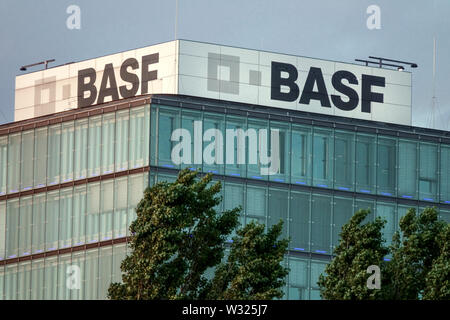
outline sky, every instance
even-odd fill
[[[48,59],[57,59],[51,66],[79,61],[177,39],[185,39],[353,63],[356,58],[365,59],[370,55],[418,63],[418,69],[405,68],[412,73],[412,121],[414,126],[433,127],[432,115],[433,79],[433,37],[436,37],[437,48],[436,63],[434,128],[450,130],[450,0],[444,0],[225,0],[178,0],[178,20],[176,29],[176,0],[8,0],[0,0],[0,124],[14,121],[14,98],[15,76],[21,74],[20,66]],[[68,29],[66,22],[70,15],[66,11],[71,4],[80,7],[80,29]],[[371,4],[380,7],[380,29],[367,28],[367,20],[372,14],[366,11]],[[42,70],[42,65],[29,70]]]

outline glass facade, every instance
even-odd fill
[[[121,282],[120,262],[126,257],[127,244],[117,244],[112,246],[103,247],[42,258],[24,262],[12,264],[0,267],[0,300],[56,300],[106,299],[108,286],[112,282]]]
[[[0,208],[0,217],[5,232],[1,233],[2,239],[0,243],[7,244],[0,246],[0,259],[8,259],[90,243],[128,236],[128,224],[136,218],[134,209],[142,197],[143,190],[148,183],[148,173],[141,173],[61,189],[13,199],[3,202]]]
[[[198,168],[205,172],[245,178],[302,185],[368,194],[417,200],[438,203],[450,204],[450,145],[445,144],[404,139],[380,134],[370,134],[291,123],[283,123],[276,121],[211,113],[163,106],[153,105],[152,112],[151,166],[155,166],[178,169],[188,166]],[[227,158],[227,152],[232,153],[233,163],[222,162],[224,164],[194,162],[194,150],[204,150],[209,143],[202,142],[198,148],[191,139],[190,165],[174,163],[171,158],[173,147],[178,143],[171,140],[172,132],[178,128],[186,129],[194,137],[193,120],[202,123],[201,137],[208,129],[215,128],[223,133],[224,145],[233,145],[235,149],[223,150],[223,159]],[[237,143],[232,142],[225,133],[227,129],[236,130],[241,129],[247,133],[244,159],[249,160],[252,156],[250,144],[252,139],[261,140],[251,137],[250,131],[270,128],[279,130],[280,134],[279,152],[280,164],[277,172],[272,175],[260,175],[261,163],[254,164],[249,161],[238,162]]]
[[[408,138],[398,134],[390,135],[381,130],[373,133],[335,126],[325,121],[315,125],[264,115],[238,115],[227,111],[224,103],[220,109],[172,107],[154,103],[111,111],[95,112],[90,116],[9,133],[0,137],[0,262],[8,262],[0,265],[0,299],[105,299],[110,280],[120,281],[120,262],[125,257],[126,244],[111,244],[90,248],[98,243],[127,236],[130,223],[135,219],[134,209],[141,198],[144,188],[159,181],[174,181],[180,168],[198,168],[202,171],[215,173],[215,181],[221,181],[223,201],[219,206],[219,210],[242,206],[241,225],[256,221],[270,226],[283,219],[283,236],[291,239],[284,263],[290,270],[284,290],[286,299],[320,299],[317,281],[338,245],[341,228],[358,209],[372,209],[367,221],[382,217],[387,221],[384,234],[388,244],[401,219],[411,207],[421,210],[428,205],[438,207],[443,220],[450,222],[450,145],[429,139]],[[193,138],[182,142],[187,146],[180,155],[183,160],[181,164],[174,163],[172,154],[178,142],[171,140],[174,129],[181,129]],[[68,283],[73,265],[81,271],[81,289],[71,289]],[[260,134],[267,129],[279,130],[279,152],[275,154],[269,132],[266,136]],[[279,157],[278,165],[272,175],[263,174],[263,169],[268,166],[267,157]],[[265,151],[262,145],[266,137],[268,142]],[[91,249],[70,249],[85,246]],[[210,135],[217,131],[222,135]]]
[[[12,134],[0,137],[0,195],[11,194],[36,188],[40,188],[136,168],[147,166],[149,157],[150,105],[107,113],[101,115],[61,123]]]

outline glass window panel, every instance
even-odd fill
[[[85,278],[84,283],[84,298],[87,300],[98,299],[98,263],[99,258],[98,249],[93,249],[95,250],[90,250],[86,252],[86,257],[84,275]]]
[[[37,188],[42,187],[46,185],[47,177],[47,148],[48,142],[47,131],[47,127],[43,127],[45,128],[40,128],[35,130],[34,153],[34,186]]]
[[[292,174],[291,183],[295,184],[306,185],[311,185],[311,175],[312,145],[312,132],[311,128],[294,125],[292,127],[292,139],[291,162],[291,166]]]
[[[374,136],[365,135],[357,134],[356,141],[356,187],[356,191],[364,193],[375,193],[376,185],[376,160],[377,156],[376,149],[376,137]]]
[[[88,143],[88,177],[97,176],[100,174],[101,156],[101,133],[102,129],[101,116],[94,117],[90,117],[89,120]]]
[[[0,137],[0,195],[6,194],[7,186],[7,178],[8,166],[7,168],[8,162],[8,136],[4,136]]]
[[[311,249],[313,252],[329,254],[331,245],[330,241],[331,233],[331,196],[318,195],[316,194],[312,196],[312,209],[311,240]]]
[[[9,135],[8,148],[8,192],[11,193],[18,192],[20,187],[20,164],[21,142],[21,133],[13,134]]]
[[[31,281],[31,299],[34,300],[42,300],[44,297],[44,259],[40,259],[36,260],[32,260]]]
[[[319,262],[311,261],[311,281],[310,285],[312,289],[319,289],[319,286],[317,285],[320,275],[325,273],[325,269],[327,264],[326,262]]]
[[[112,273],[112,281],[113,283],[118,282],[122,282],[122,276],[121,278],[122,273],[120,268],[121,262],[125,259],[126,253],[126,244],[122,244],[118,245],[115,245],[111,248],[113,248],[113,252]]]
[[[204,113],[203,126],[203,130],[204,134],[207,130],[219,130],[215,132],[219,138],[222,137],[222,143],[225,147],[225,136],[224,138],[225,130],[225,124],[224,115],[219,115],[207,113]],[[210,172],[216,174],[224,174],[224,165],[225,157],[224,151],[222,148],[221,153],[215,153],[215,148],[211,147],[212,148],[211,155],[216,160],[212,163],[208,164],[203,161],[203,172]],[[216,138],[215,136],[211,138],[211,141],[204,141],[204,147],[203,151],[204,153],[208,145],[220,146],[219,141],[216,142]]]
[[[5,255],[6,227],[6,203],[7,202],[4,201],[0,202],[0,261],[5,259]],[[0,300],[1,298],[1,293],[0,295]],[[0,269],[2,268],[1,266]]]
[[[289,228],[290,230],[289,235],[291,239],[290,243],[289,248],[298,251],[309,251],[310,235],[310,197],[309,193],[303,193],[291,191],[290,204],[290,215]]]
[[[268,220],[267,224],[269,228],[270,227],[278,223],[281,219],[283,222],[283,226],[282,233],[278,239],[287,239],[288,222],[287,218],[288,214],[288,190],[278,189],[269,188],[269,201]]]
[[[441,144],[440,165],[440,201],[444,203],[450,204],[450,146],[448,145]]]
[[[399,183],[398,190],[399,196],[403,198],[417,199],[417,143],[413,141],[399,140],[399,162],[398,179]]]
[[[378,202],[377,204],[376,213],[377,217],[380,217],[386,220],[387,222],[384,227],[383,232],[383,237],[384,237],[386,241],[386,245],[390,245],[392,241],[392,237],[394,233],[395,229],[396,216],[395,215],[395,204],[383,203]]]
[[[145,166],[149,165],[149,155],[150,147],[149,149],[150,139],[150,105],[145,105],[144,108],[144,114],[145,112],[144,119],[143,142],[143,155],[144,161],[143,165]]]
[[[333,177],[333,132],[330,130],[314,129],[313,148],[313,184],[316,186],[330,188],[332,187]]]
[[[419,194],[421,200],[437,202],[438,171],[438,148],[436,144],[426,143],[420,143],[420,154],[419,159],[420,163],[419,178]]]
[[[114,230],[113,237],[118,238],[126,236],[127,230],[127,214],[128,210],[127,206],[128,192],[128,177],[122,177],[114,180],[114,212]]]
[[[223,181],[219,181],[213,178],[213,179],[208,185],[209,188],[218,182],[222,183],[221,184],[221,188],[216,197],[221,197],[222,199],[222,201],[217,205],[213,207],[215,208],[212,208],[218,212],[223,212],[223,208],[224,202],[223,204],[224,188],[224,183]]]
[[[363,200],[355,199],[355,205],[354,212],[356,212],[363,209],[365,210],[369,209],[371,211],[370,212],[366,217],[362,224],[364,224],[371,221],[374,221],[375,215],[374,202],[369,200]]]
[[[71,292],[71,299],[74,300],[79,300],[84,299],[85,278],[85,255],[86,251],[79,251],[81,252],[77,252],[73,253],[72,258],[72,266],[75,266],[79,268],[80,276],[81,278],[80,289],[72,289]]]
[[[201,129],[203,124],[202,120],[202,116],[200,112],[188,111],[182,110],[181,121],[181,127],[189,132],[191,140],[189,145],[190,151],[190,157],[188,158],[187,156],[181,155],[186,163],[181,163],[181,168],[198,168],[202,169],[203,143],[203,138]],[[194,125],[199,130],[200,135],[198,137],[194,132]],[[179,143],[175,142],[174,146]]]
[[[448,223],[450,223],[450,210],[448,210],[440,209],[439,211],[440,215],[440,219]]]
[[[34,147],[34,130],[29,130],[31,131],[26,131],[22,133],[22,140],[21,163],[21,190],[27,190],[32,189],[33,185],[33,167],[34,153],[33,155]]]
[[[0,300],[4,300],[5,298],[4,284],[5,282],[5,274],[4,270],[5,270],[4,266],[0,266]]]
[[[114,172],[114,151],[115,129],[115,113],[108,113],[103,115],[102,122],[102,143],[101,147],[102,153],[101,160],[102,158],[102,174],[108,174]]]
[[[378,171],[377,178],[378,190],[378,194],[389,196],[395,196],[396,174],[396,140],[389,138],[384,138],[380,137],[378,140]]]
[[[335,136],[335,188],[342,190],[349,191],[354,191],[355,171],[355,134],[340,132],[336,131]]]
[[[45,248],[45,243],[46,209],[46,193],[38,194],[33,196],[33,215],[32,238],[32,250],[33,254],[43,252]]]
[[[57,287],[58,271],[58,267],[57,256],[53,256],[51,257],[47,257],[45,260],[44,284],[44,300],[57,300]]]
[[[267,192],[266,188],[259,187],[247,186],[246,203],[246,225],[251,221],[258,221],[259,223],[266,224],[266,208]]]
[[[136,218],[136,214],[135,209],[141,199],[142,199],[143,195],[144,186],[143,185],[143,174],[138,174],[129,176],[128,187],[129,192],[128,193],[128,227]]]
[[[113,195],[114,187],[114,180],[107,180],[102,182],[101,187],[101,198],[100,221],[100,237],[101,241],[108,240],[112,238],[113,219],[114,201],[114,193]]]
[[[74,121],[70,122],[65,122],[62,124],[61,143],[61,183],[67,182],[73,180],[74,160]]]
[[[59,125],[49,126],[48,140],[47,173],[48,173],[47,180],[47,185],[60,184],[60,167],[61,145],[61,124],[57,124]]]
[[[113,261],[112,257],[113,249],[110,245],[109,247],[104,247],[100,249],[99,266],[99,275],[98,294],[98,298],[103,300],[107,298],[108,289],[111,283],[112,277],[112,263]]]
[[[353,215],[353,199],[348,198],[334,197],[333,224],[333,248],[336,248],[338,246],[343,225],[347,224]]]
[[[157,134],[158,130],[157,126],[159,122],[157,115],[158,111],[158,107],[155,104],[151,105],[151,115],[150,122],[151,120],[150,133],[150,155],[151,165],[157,165],[158,149],[158,142],[157,140],[158,136]]]
[[[234,176],[245,177],[246,175],[245,152],[245,141],[249,138],[244,134],[247,133],[247,127],[245,119],[241,117],[227,116],[226,119],[226,129],[224,143],[225,141],[225,150],[224,154],[226,166],[225,173],[228,175]],[[255,137],[253,135],[253,140]]]
[[[75,246],[84,244],[86,240],[86,234],[85,230],[86,224],[86,220],[85,220],[87,213],[87,198],[86,185],[81,185],[74,188],[73,203],[73,229],[72,233],[73,241],[73,245]]]
[[[230,210],[240,206],[243,208],[239,215],[239,221],[241,228],[244,224],[244,209],[245,211],[244,202],[244,186],[239,184],[225,183],[224,186],[224,200],[223,198],[224,206],[224,210]],[[229,241],[236,235],[235,230],[233,230],[231,234],[228,238]]]
[[[31,254],[31,250],[32,220],[32,199],[31,195],[20,199],[20,207],[19,238],[19,246],[18,253],[22,256]]]
[[[278,143],[279,151],[278,155],[272,154],[273,143],[271,137],[271,133],[268,129],[267,136],[268,141],[266,141],[270,149],[270,157],[274,158],[270,163],[271,164],[263,167],[271,167],[275,169],[276,158],[273,157],[278,157],[279,167],[275,174],[271,174],[268,178],[272,181],[290,183],[290,163],[291,141],[289,126],[284,124],[271,121],[270,124],[270,130],[278,130],[279,134],[279,139]],[[260,140],[260,149],[263,142]],[[268,156],[269,152],[268,153],[266,156]]]
[[[100,183],[92,183],[88,184],[87,191],[87,201],[86,224],[86,242],[95,242],[99,241],[99,221],[100,199]]]
[[[5,287],[5,300],[16,300],[17,298],[18,286],[18,265],[16,264],[10,264],[5,266],[4,289]]]
[[[115,170],[119,171],[128,170],[128,159],[129,155],[128,151],[129,143],[129,110],[117,111],[116,118],[115,149]]]
[[[58,237],[59,203],[59,191],[55,191],[47,193],[46,217],[46,226],[45,230],[46,240],[46,251],[56,250],[58,247]]]
[[[289,295],[288,298],[290,300],[307,300],[309,299],[308,294],[308,289],[301,288],[293,286],[289,286],[288,295]]]
[[[290,270],[289,277],[289,285],[304,288],[306,289],[308,286],[308,262],[307,260],[291,257],[289,257],[289,266]]]
[[[130,122],[129,133],[130,137],[129,150],[129,158],[130,156],[129,168],[131,169],[144,166],[145,148],[149,146],[144,146],[145,140],[145,112],[144,107],[140,107],[136,108],[132,108],[130,111]]]
[[[73,188],[68,188],[66,189],[61,189],[60,198],[60,215],[59,220],[60,218],[59,227],[59,248],[71,247],[72,243],[72,235],[73,197]]]
[[[310,300],[321,300],[320,291],[319,289],[311,289],[310,294]]]
[[[158,165],[165,167],[173,168],[177,167],[173,163],[171,159],[171,152],[173,147],[176,143],[171,141],[171,136],[173,131],[181,127],[180,120],[180,116],[178,111],[167,109],[160,108],[159,112],[158,131],[158,137],[157,141],[158,149]]]
[[[66,254],[58,256],[59,259],[58,264],[58,272],[57,295],[58,293],[57,299],[60,300],[70,300],[70,295],[72,290],[71,290],[69,286],[67,286],[67,282],[70,281],[69,276],[71,276],[67,273],[68,269],[68,268],[71,264],[71,254]]]
[[[83,179],[87,177],[87,164],[88,142],[88,119],[81,119],[75,121],[75,133],[74,156],[74,179]]]
[[[175,175],[167,174],[158,173],[157,178],[157,183],[166,181],[167,182],[172,182],[176,181],[177,177]]]
[[[397,222],[395,225],[395,231],[400,230],[400,228],[399,226],[401,218],[403,218],[411,208],[412,208],[416,209],[416,213],[417,213],[417,208],[416,206],[398,205],[397,210]]]
[[[19,228],[19,199],[15,199],[7,201],[7,207],[6,230],[6,258],[13,258],[17,257],[18,253]]]

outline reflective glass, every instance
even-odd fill
[[[307,185],[311,185],[311,179],[312,171],[311,167],[312,153],[312,132],[311,128],[307,127],[303,127],[296,125],[292,125],[292,133],[291,164],[291,175],[292,173],[291,182],[292,184]]]

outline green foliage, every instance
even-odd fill
[[[238,225],[239,208],[218,213],[215,209],[222,199],[217,196],[221,188],[220,181],[208,187],[213,175],[209,174],[196,180],[197,172],[186,169],[179,172],[177,180],[173,183],[162,182],[145,190],[143,198],[136,208],[137,218],[130,226],[131,238],[129,245],[131,252],[121,263],[122,283],[112,283],[108,290],[108,298],[113,299],[184,299],[221,298],[225,294],[216,290],[214,295],[209,292],[213,287],[212,283],[221,277],[221,267],[217,268],[215,280],[208,280],[205,274],[208,269],[216,267],[222,260],[224,256],[226,238]],[[255,299],[279,297],[279,287],[284,283],[278,278],[286,276],[284,271],[276,268],[274,264],[279,264],[287,247],[287,241],[277,241],[281,227],[277,225],[270,230],[267,235],[263,234],[264,226],[250,224],[242,230],[237,231],[238,237],[233,245],[227,266],[237,270],[235,273],[227,273],[227,279],[221,284],[225,291],[230,292],[229,297],[238,299],[250,296]],[[254,273],[255,277],[242,274],[247,270]],[[244,292],[237,292],[235,288],[240,288]]]
[[[361,225],[368,212],[363,210],[356,213],[342,229],[340,242],[335,251],[335,257],[325,270],[326,275],[320,275],[319,282],[322,297],[326,299],[378,299],[401,300],[430,299],[450,299],[450,225],[438,220],[438,213],[435,208],[426,208],[421,214],[417,215],[414,209],[410,209],[399,223],[400,230],[394,234],[391,247],[387,248],[383,247],[382,230],[385,223],[378,218],[373,222]],[[378,265],[381,269],[381,290],[367,289],[367,280],[370,275],[365,272],[370,265]],[[392,258],[387,262],[383,262],[383,257],[390,252]]]
[[[203,275],[206,269],[214,266],[220,262],[223,256],[224,248],[223,244],[228,234],[235,228],[238,222],[238,208],[218,214],[213,208],[220,203],[221,199],[215,196],[220,190],[220,183],[207,187],[211,179],[211,175],[204,176],[201,180],[195,180],[197,173],[187,169],[180,172],[177,180],[173,183],[163,182],[145,190],[144,197],[136,207],[137,219],[129,226],[132,236],[129,245],[132,253],[124,259],[121,265],[121,269],[124,273],[122,278],[123,284],[113,284],[108,291],[110,299],[180,299],[184,298],[195,299],[207,281]]]
[[[392,245],[390,249],[392,256],[391,261],[387,264],[382,272],[385,276],[382,286],[383,295],[384,299],[406,300],[419,299],[424,295],[427,276],[432,269],[436,259],[439,257],[441,252],[440,235],[443,231],[446,223],[438,220],[438,212],[433,208],[426,208],[423,212],[417,215],[414,209],[410,209],[399,223],[400,231],[394,234]],[[441,271],[435,270],[436,274]]]
[[[427,275],[425,280],[424,299],[435,300],[450,300],[450,224],[447,224],[440,234],[438,240],[440,248],[440,254],[434,262],[431,269]]]
[[[374,265],[380,266],[383,262],[383,257],[388,253],[388,249],[383,245],[382,232],[385,222],[377,217],[375,221],[361,224],[370,212],[369,210],[360,210],[353,215],[349,222],[342,227],[339,244],[335,250],[335,257],[325,270],[325,275],[320,275],[318,283],[322,298],[335,300],[348,299],[356,300],[367,299],[377,299],[380,294],[380,290],[372,290],[367,288],[367,280],[369,276],[366,271],[369,266]]]
[[[228,299],[232,300],[245,299],[251,300],[281,298],[283,295],[282,287],[285,283],[285,278],[289,271],[281,265],[289,241],[285,239],[281,240],[277,240],[281,234],[283,221],[280,221],[278,224],[274,225],[268,230],[267,234],[264,233],[264,225],[259,224],[252,222],[246,225],[244,228],[237,231],[237,235],[234,239],[227,262],[219,265],[206,295],[207,299]]]

